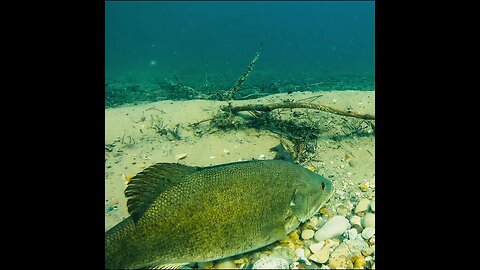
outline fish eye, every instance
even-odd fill
[[[320,188],[322,190],[326,189],[325,188],[325,183],[321,183]]]

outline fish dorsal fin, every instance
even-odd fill
[[[147,168],[139,173],[130,180],[125,191],[125,195],[127,199],[127,205],[128,211],[134,222],[137,222],[142,215],[159,195],[161,193],[167,189],[185,180],[185,176],[200,169],[200,167],[192,167],[174,163],[157,163]]]
[[[276,152],[276,154],[274,158],[274,160],[283,160],[291,162],[293,162],[293,159],[291,153],[288,152],[282,144],[279,144],[269,150],[272,151]]]

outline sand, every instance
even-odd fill
[[[267,130],[258,130],[253,128],[205,133],[199,138],[190,124],[211,118],[228,102],[204,100],[172,101],[168,100],[158,102],[105,109],[105,231],[128,216],[125,197],[123,193],[126,187],[126,178],[131,177],[150,165],[160,162],[178,162],[186,165],[207,166],[236,161],[262,158],[271,159],[276,155],[268,149],[282,142],[280,136]],[[346,136],[334,139],[335,133],[341,133],[340,129],[335,129],[317,141],[316,159],[301,165],[314,167],[316,172],[332,180],[337,191],[327,205],[334,209],[340,206],[351,208],[352,201],[357,201],[361,198],[375,199],[375,178],[375,136]],[[234,105],[257,103],[281,102],[286,99],[299,101],[298,100],[321,95],[313,102],[345,110],[349,107],[353,112],[375,114],[375,91],[330,91],[328,92],[301,92],[273,95],[253,100],[234,101]],[[181,139],[177,139],[172,136],[161,136],[152,126],[152,118],[163,121],[166,127],[173,130],[176,126]],[[317,111],[316,114],[326,117],[339,126],[350,118]],[[370,187],[363,192],[358,186],[364,182]],[[199,125],[204,127],[209,125],[209,120]],[[187,155],[183,159],[177,160],[181,155]],[[298,109],[303,112],[308,110]]]

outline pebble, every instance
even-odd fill
[[[335,216],[330,219],[316,232],[314,236],[315,240],[319,242],[323,240],[329,239],[342,235],[346,230],[350,228],[350,224],[349,222],[345,217],[341,216]]]
[[[361,223],[362,227],[366,228],[367,227],[375,227],[375,214],[371,213],[367,213],[363,218]]]
[[[375,201],[372,201],[370,204],[370,208],[372,212],[375,212]]]
[[[304,257],[305,257],[305,253],[304,249],[300,248],[298,249],[296,249],[295,252],[296,256],[301,258]]]
[[[260,154],[259,157],[260,160],[263,160],[267,157],[263,154]]]
[[[311,239],[314,235],[315,233],[314,231],[310,229],[305,229],[307,230],[303,230],[301,235],[302,239],[307,240],[307,239]]]
[[[362,236],[363,238],[368,240],[369,239],[374,235],[375,235],[375,228],[370,227],[366,227],[362,232]]]
[[[226,154],[229,154],[230,153],[229,150],[225,149],[222,151]]]
[[[369,208],[370,200],[364,198],[360,200],[356,207],[354,212],[357,213],[363,212],[368,210]]]
[[[319,253],[324,245],[325,245],[325,241],[319,241],[321,242],[311,244],[309,247],[309,248],[312,252],[312,253],[316,254],[314,253]]]
[[[346,217],[350,212],[346,207],[341,206],[337,208],[337,213],[338,215]]]
[[[117,205],[119,202],[119,200],[115,198],[112,198],[111,202],[113,205]]]
[[[315,262],[322,264],[326,262],[329,258],[330,254],[330,246],[329,244],[325,244],[321,249],[320,251],[315,253],[309,257],[309,259]]]
[[[354,261],[353,266],[356,269],[363,269],[366,264],[366,259],[362,256],[360,256]]]
[[[356,238],[358,236],[358,232],[357,229],[353,228],[351,229],[350,229],[346,231],[346,235],[348,238],[348,239],[352,240]]]
[[[262,258],[261,259],[255,262],[252,268],[253,269],[289,269],[289,263],[286,259],[276,256],[270,256]]]
[[[175,155],[175,159],[178,161],[179,160],[181,160],[187,157],[187,153],[183,153]]]
[[[350,217],[350,221],[349,219],[351,225],[355,225],[356,224],[361,225],[361,217],[354,215]]]
[[[369,247],[364,249],[361,251],[362,255],[366,257],[369,256],[374,253],[375,249],[375,245],[373,245]]]
[[[361,255],[361,251],[369,247],[369,245],[362,239],[357,237],[357,239],[353,240],[346,240],[342,243],[344,243],[348,246],[349,252],[350,250],[351,255]]]

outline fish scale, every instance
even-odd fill
[[[126,191],[131,197],[127,198],[138,203],[138,210],[135,204],[130,204],[129,210],[136,213],[106,232],[106,268],[140,268],[144,267],[180,265],[196,262],[204,262],[229,257],[260,248],[284,238],[300,224],[300,220],[304,220],[314,215],[331,195],[333,187],[331,181],[296,164],[281,160],[256,161],[238,162],[208,167],[192,167],[168,163],[157,164],[132,179]],[[149,190],[154,190],[155,194],[151,194]]]

